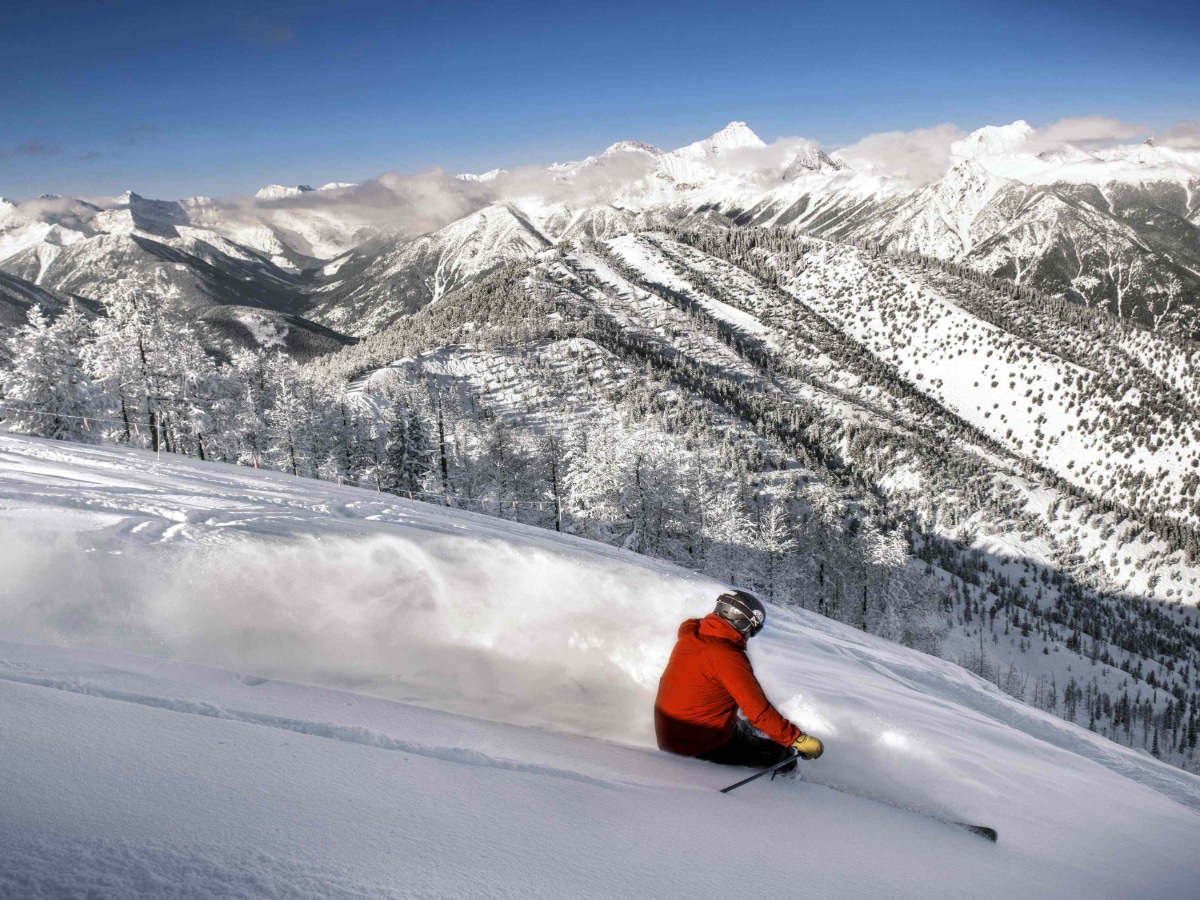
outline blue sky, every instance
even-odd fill
[[[1128,3],[934,2],[789,3],[730,0],[721,3],[561,2],[224,3],[178,4],[156,2],[33,2],[5,12],[0,41],[0,195],[108,195],[128,188],[158,198],[249,192],[266,183],[324,183],[439,165],[456,172],[579,158],[626,137],[671,147],[703,137],[734,119],[744,119],[765,139],[802,134],[834,148],[872,132],[907,130],[950,121],[966,129],[1024,118],[1039,126],[1065,116],[1105,115],[1159,129],[1200,116],[1200,3],[1165,3],[1143,11]]]

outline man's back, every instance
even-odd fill
[[[680,627],[678,640],[660,682],[655,708],[656,732],[660,749],[686,756],[697,756],[719,747],[731,738],[735,730],[739,706],[753,725],[777,743],[788,746],[800,735],[800,730],[781,716],[767,700],[757,681],[745,652],[745,637],[719,615],[711,614],[701,619],[686,620]]]

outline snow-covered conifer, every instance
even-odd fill
[[[417,493],[423,490],[425,478],[433,471],[433,450],[429,437],[429,430],[416,406],[407,398],[398,394],[394,400],[390,418],[392,423],[386,435],[380,486],[382,490],[399,494]]]
[[[781,502],[772,502],[758,524],[756,546],[762,555],[761,582],[768,595],[772,598],[789,596],[791,583],[789,562],[798,545],[793,533],[786,508]]]
[[[9,339],[8,345],[13,367],[6,373],[0,373],[5,408],[2,412],[18,430],[45,437],[88,442],[98,442],[100,434],[99,423],[89,420],[103,411],[102,386],[94,383],[88,372],[86,363],[93,335],[91,324],[73,301],[66,312],[52,323],[36,304],[29,310],[27,324]]]
[[[296,475],[311,475],[314,467],[310,386],[300,377],[292,360],[279,352],[268,360],[266,372],[270,403],[265,416],[270,442],[268,450],[275,466]]]

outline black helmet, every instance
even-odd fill
[[[766,612],[762,603],[754,596],[744,591],[734,590],[722,594],[717,599],[715,613],[727,621],[740,633],[748,638],[757,635],[765,624]]]

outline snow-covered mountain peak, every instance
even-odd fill
[[[1024,120],[1018,120],[1006,126],[986,126],[973,132],[964,139],[951,144],[951,152],[953,156],[965,159],[979,159],[1007,155],[1021,150],[1035,130]]]
[[[546,170],[555,181],[570,181],[583,172],[594,167],[604,167],[612,163],[641,159],[647,167],[653,166],[656,161],[660,162],[668,155],[658,148],[643,142],[631,140],[623,140],[611,145],[598,155],[591,155],[579,162],[556,164]],[[638,174],[630,176],[628,187],[637,195],[646,187],[636,183],[643,173],[640,167],[636,166]]]
[[[1092,155],[1072,145],[1064,144],[1037,153],[1037,158],[1044,163],[1058,165],[1087,161],[1094,158]]]
[[[974,159],[968,158],[959,161],[952,165],[943,178],[936,184],[943,190],[964,190],[974,188],[983,184],[999,184],[1009,180],[996,174]]]
[[[356,187],[358,183],[354,182],[330,182],[320,186],[317,190],[320,191],[328,191],[337,190],[345,188]]]
[[[128,189],[114,200],[114,207],[135,209],[143,212],[150,211],[164,212],[173,215],[183,206],[183,201],[149,199]]]
[[[633,152],[637,152],[646,153],[656,157],[662,156],[664,151],[650,144],[644,142],[633,140],[625,140],[614,143],[604,150],[601,156],[612,156],[620,153]]]
[[[1186,192],[1200,177],[1200,152],[1189,151],[1140,143],[1087,150],[1065,145],[1038,154],[1012,155],[986,160],[985,164],[993,171],[1033,184],[1090,184],[1101,185],[1113,183],[1144,185],[1159,183],[1181,184]]]
[[[174,212],[183,205],[180,201],[151,199],[127,190],[118,200],[120,206],[135,208],[142,210],[154,210]]]
[[[660,176],[668,183],[673,183],[676,190],[685,190],[709,183],[718,173],[717,161],[739,150],[752,150],[766,147],[765,143],[743,122],[734,122],[705,139],[661,155],[659,159]]]
[[[785,168],[782,175],[783,181],[789,181],[806,173],[830,169],[839,170],[846,167],[846,163],[840,159],[836,159],[824,153],[816,143],[810,141],[801,146],[792,160]]]
[[[951,144],[951,160],[968,160],[978,162],[983,168],[996,175],[1029,183],[1034,183],[1050,172],[1073,164],[1094,162],[1093,156],[1066,143],[1057,143],[1049,146],[1043,141],[1035,140],[1036,130],[1022,119],[1005,126],[986,126],[971,133],[967,138]]]
[[[743,121],[735,121],[730,123],[718,132],[711,136],[708,140],[711,144],[727,149],[731,149],[739,147],[762,147],[767,146],[756,133]]]
[[[478,182],[490,182],[507,173],[507,169],[496,168],[480,174],[468,173],[459,174],[455,176],[459,181]]]
[[[296,196],[314,190],[311,186],[307,185],[287,186],[272,184],[259,189],[254,195],[256,199],[268,199],[273,200]]]
[[[88,235],[78,230],[64,227],[58,224],[49,226],[42,239],[47,245],[59,247],[69,246],[73,244],[87,239]]]
[[[767,144],[744,122],[735,120],[719,131],[705,139],[675,150],[673,154],[684,155],[695,158],[711,158],[723,155],[733,150],[750,148],[754,149],[763,148]]]

